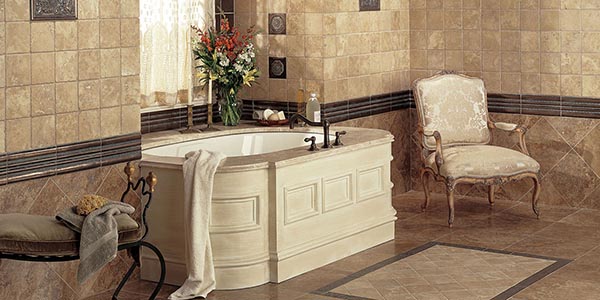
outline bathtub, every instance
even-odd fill
[[[391,205],[391,190],[393,185],[390,179],[391,145],[393,138],[388,131],[354,128],[332,128],[331,132],[347,130],[343,147],[310,152],[304,138],[314,136],[322,142],[321,128],[300,128],[293,130],[282,128],[243,128],[231,130],[190,135],[163,133],[143,136],[143,155],[140,165],[142,172],[154,171],[159,181],[148,216],[150,230],[147,239],[161,249],[167,264],[167,283],[180,285],[186,277],[183,231],[183,183],[182,166],[185,154],[198,149],[222,151],[228,158],[216,172],[213,192],[210,231],[218,289],[235,289],[251,287],[270,282],[278,283],[382,243],[392,240],[394,236],[395,211]],[[156,259],[149,253],[142,253],[141,278],[155,281],[159,268]]]

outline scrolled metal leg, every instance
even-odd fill
[[[135,268],[139,266],[136,262],[134,262],[129,269],[126,274],[121,281],[118,286],[114,293],[113,292],[112,300],[118,300],[118,295],[125,284],[128,280],[132,274],[134,272]]]
[[[421,211],[425,211],[428,206],[430,201],[429,182],[429,172],[422,168],[421,173],[421,178],[423,186],[425,196],[425,200],[423,204],[421,206]]]
[[[536,177],[532,177],[534,184],[534,189],[532,199],[532,208],[538,219],[540,218],[540,213],[539,209],[537,205],[538,199],[540,192],[540,184],[539,179],[536,175]]]
[[[155,253],[159,260],[161,269],[160,278],[153,292],[149,298],[149,300],[151,300],[155,299],[162,287],[164,283],[166,273],[166,269],[165,262],[164,258],[160,251],[153,245],[147,242],[143,241],[142,240],[141,245],[151,250]]]
[[[495,201],[494,203],[495,190],[495,186],[491,185],[488,188],[488,198],[490,206],[490,209],[493,208]]]
[[[454,188],[447,187],[447,199],[449,211],[448,224],[451,229],[453,227],[454,215]]]

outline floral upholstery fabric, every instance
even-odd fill
[[[438,171],[435,161],[435,153],[430,154],[427,158],[426,165],[442,176],[456,178],[464,177],[479,178],[487,178],[497,176],[510,176],[528,172],[538,173],[540,169],[539,163],[529,156],[514,150],[502,147],[487,145],[469,145],[465,146],[457,146],[443,149],[443,156],[444,162]]]
[[[446,74],[420,80],[415,84],[415,89],[418,112],[425,133],[431,134],[435,131],[440,131],[443,146],[447,146],[471,144],[487,144],[490,139],[490,133],[487,125],[488,115],[486,93],[483,81],[477,78],[471,78],[453,74]],[[434,150],[436,145],[434,137],[423,137],[425,146],[428,150]]]

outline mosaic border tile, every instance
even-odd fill
[[[0,185],[33,179],[51,176],[129,161],[141,159],[141,134],[135,133],[118,136],[60,145],[44,148],[0,154]]]
[[[388,265],[411,256],[438,245],[452,247],[495,253],[542,259],[556,261],[553,264],[530,276],[489,300],[504,300],[508,299],[524,289],[554,272],[570,263],[572,260],[557,258],[500,250],[471,246],[439,242],[429,242],[403,253],[387,259],[358,271],[343,278],[320,288],[312,292],[312,294],[347,300],[372,300],[374,299],[331,292],[333,290],[356,279],[378,270]]]

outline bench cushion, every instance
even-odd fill
[[[2,214],[0,217],[0,252],[7,253],[50,256],[71,256],[78,255],[79,251],[79,234],[70,229],[52,216],[45,216],[22,214]],[[140,238],[141,231],[138,223],[127,214],[122,214],[114,216],[118,225],[119,237],[119,244],[122,244],[135,241]]]

